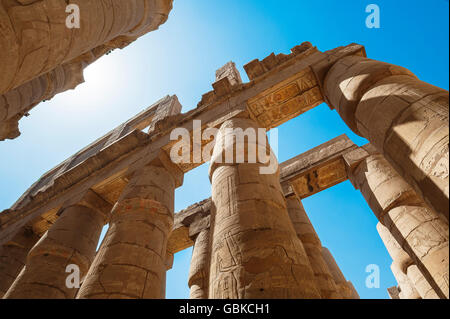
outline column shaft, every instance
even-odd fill
[[[390,255],[393,260],[393,264],[390,269],[395,268],[395,272],[394,275],[398,281],[399,285],[411,285],[423,299],[435,299],[439,297],[425,278],[409,255],[405,252],[390,232],[389,229],[379,222],[377,225],[377,230]],[[408,295],[412,293],[413,290],[409,286],[405,288],[409,291]],[[412,297],[416,298],[415,291]]]
[[[220,129],[217,137],[210,168],[210,178],[212,182],[212,244],[209,298],[319,298],[320,296],[315,286],[314,279],[308,260],[296,235],[289,218],[279,179],[279,172],[277,162],[273,173],[267,174],[261,173],[260,168],[267,167],[260,161],[253,162],[249,160],[251,153],[261,147],[266,151],[268,147],[267,140],[264,133],[264,141],[250,141],[249,137],[245,142],[232,135],[240,129],[248,133],[257,134],[257,124],[252,120],[241,118],[235,118],[225,122]],[[235,156],[231,163],[224,163],[224,145],[231,146],[238,156],[244,153],[248,159],[238,163]],[[232,142],[226,144],[227,140]]]
[[[335,282],[339,292],[343,298],[348,299],[359,299],[359,296],[350,281],[347,281],[336,261],[331,253],[328,248],[322,246],[322,255],[330,271]]]
[[[379,153],[368,157],[359,164],[350,176],[352,183],[359,189],[381,223],[387,227],[392,235],[419,268],[439,296],[447,299],[449,294],[448,271],[449,264],[448,249],[449,234],[448,224],[426,205],[410,186],[405,181],[389,164]]]
[[[351,298],[349,299],[360,299],[360,297],[357,291],[351,281],[347,281],[347,284],[350,289],[352,292]]]
[[[210,229],[208,228],[199,233],[195,238],[191,261],[190,265],[189,274],[188,284],[190,288],[190,292],[189,299],[208,299],[209,279],[210,255],[210,235],[209,237]]]
[[[175,180],[171,173],[161,165],[155,164],[146,166],[135,172],[113,209],[109,228],[102,245],[81,287],[77,298],[94,298],[98,299],[115,298],[134,299],[165,298],[166,255],[168,235],[173,225],[173,213]]]
[[[2,298],[17,277],[20,272],[25,265],[27,256],[30,249],[35,245],[39,238],[31,229],[24,227],[15,235],[11,241],[0,247],[0,298]]]
[[[45,1],[27,1],[26,5],[14,2],[5,2],[0,5],[0,17],[3,24],[3,32],[0,41],[0,47],[9,49],[0,53],[3,62],[0,68],[2,76],[0,80],[0,93],[3,93],[55,68],[61,64],[72,60],[87,52],[110,42],[111,48],[120,47],[122,43],[129,42],[146,33],[155,29],[161,24],[165,22],[173,2],[169,0],[142,0],[114,1],[106,5],[96,0],[78,1],[80,17],[80,28],[67,28],[66,21],[70,14],[66,13],[67,1],[54,1],[50,4]]]
[[[429,206],[448,220],[449,210],[449,135],[448,116],[449,112],[448,91],[418,80],[410,71],[401,67],[356,56],[349,56],[339,60],[329,71],[324,82],[324,92],[330,106],[334,107],[350,128],[356,133],[368,139],[396,170],[414,189],[425,201]]]
[[[25,266],[6,294],[4,298],[42,298],[46,299],[63,298],[74,298],[77,292],[77,287],[68,287],[66,280],[70,273],[65,271],[68,265],[75,265],[79,267],[80,280],[86,274],[93,259],[100,234],[106,218],[105,213],[90,206],[85,206],[78,204],[65,208],[60,216],[56,221],[31,250],[28,255]],[[90,193],[90,200],[97,199],[98,195]]]
[[[316,286],[319,288],[322,299],[342,298],[343,296],[338,292],[338,288],[323,257],[321,252],[322,244],[313,226],[310,221],[300,200],[293,196],[286,198],[288,212],[297,235],[300,240],[309,259],[310,264],[315,277]]]

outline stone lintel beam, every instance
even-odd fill
[[[346,56],[335,63],[326,75],[323,85],[323,92],[330,106],[334,108],[352,131],[368,140],[385,158],[400,176],[404,178],[424,200],[426,204],[448,222],[449,212],[449,91],[419,80],[409,69],[395,65],[358,56]]]
[[[174,225],[168,241],[168,252],[174,254],[191,246],[194,244],[193,237],[202,230],[197,226],[203,226],[208,229],[209,225],[209,220],[207,224],[199,224],[194,226],[197,221],[203,221],[205,217],[210,217],[211,197],[200,202],[194,204],[186,208],[175,214],[174,219]],[[191,231],[191,225],[193,226]]]
[[[158,155],[161,149],[169,153],[172,146],[177,142],[170,139],[170,134],[173,128],[186,128],[191,134],[194,130],[193,120],[201,120],[203,130],[208,127],[218,127],[227,120],[247,113],[262,127],[269,129],[277,126],[321,103],[322,95],[312,68],[323,68],[322,63],[348,55],[357,55],[365,49],[361,45],[352,44],[322,53],[314,48],[293,48],[292,53],[284,58],[269,59],[265,62],[267,70],[253,77],[249,83],[231,85],[232,91],[219,97],[213,90],[208,99],[204,96],[198,107],[184,114],[175,111],[179,104],[161,118],[151,127],[149,134],[144,133],[139,125],[120,133],[120,127],[113,131],[118,134],[111,145],[103,146],[94,143],[46,174],[29,189],[10,209],[0,213],[0,245],[12,237],[11,227],[14,231],[41,215],[57,209],[66,201],[77,194],[91,188],[114,204],[125,184],[126,175],[145,164]],[[187,165],[180,165],[181,169],[186,172],[202,164],[201,162]],[[232,83],[230,77],[235,71],[231,71],[223,78]],[[154,105],[168,104],[167,98]],[[261,114],[261,106],[265,110]]]
[[[109,217],[111,206],[93,191],[88,190],[78,202],[68,202],[60,212],[60,216],[50,228],[33,247],[28,253],[25,266],[20,273],[5,295],[5,299],[16,299],[39,298],[43,299],[64,298],[74,298],[77,290],[66,285],[67,266],[73,264],[78,265],[81,279],[86,274],[95,256],[97,243],[103,227]]]
[[[305,198],[348,179],[344,156],[358,149],[358,147],[344,134],[280,164],[280,173],[281,181],[285,195],[287,196],[295,194],[301,199]]]
[[[0,247],[0,298],[2,298],[14,281],[26,263],[26,258],[30,249],[35,245],[39,238],[30,227],[23,227],[13,238],[11,241]]]

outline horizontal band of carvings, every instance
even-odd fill
[[[308,91],[304,91],[307,85],[317,85],[309,70],[314,70],[314,74],[317,79],[323,70],[329,69],[334,62],[341,57],[354,54],[361,55],[364,49],[361,45],[352,44],[325,52],[320,52],[315,49],[309,55],[293,54],[290,58],[274,61],[281,64],[272,63],[270,68],[247,83],[234,85],[239,87],[213,99],[184,114],[180,114],[181,108],[175,95],[163,99],[79,152],[46,174],[29,189],[11,208],[0,213],[0,245],[9,240],[20,227],[31,224],[42,216],[48,221],[53,222],[54,214],[65,202],[90,188],[113,205],[127,182],[127,177],[131,173],[159,156],[160,150],[168,151],[175,142],[170,140],[170,132],[175,128],[185,128],[193,134],[193,120],[200,120],[203,128],[218,127],[225,121],[242,113],[252,115],[251,105],[262,98],[268,101],[264,106],[268,114],[275,114],[271,122],[261,121],[260,125],[269,128],[279,125],[317,104],[318,100],[305,97]],[[279,116],[280,104],[290,102],[290,99],[297,99],[298,107],[290,113]],[[290,86],[295,82],[299,89],[279,88],[286,91],[281,98],[276,97],[278,91],[272,91],[281,83]],[[188,165],[180,165],[181,171],[186,172],[203,163],[196,163]],[[150,132],[146,133],[141,130],[150,124]],[[304,74],[308,80],[300,80],[298,74]],[[311,88],[318,94],[319,86]],[[306,105],[303,101],[311,101],[312,105]],[[255,120],[261,120],[256,116]]]

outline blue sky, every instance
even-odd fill
[[[288,0],[175,0],[169,19],[158,31],[148,34],[123,50],[117,50],[87,68],[85,72],[86,82],[73,91],[65,92],[33,109],[30,116],[19,123],[23,135],[15,140],[0,143],[0,210],[9,208],[26,189],[44,173],[83,147],[167,94],[176,94],[183,106],[183,113],[195,107],[202,94],[210,90],[216,69],[231,60],[237,64],[244,81],[248,81],[242,66],[255,58],[263,58],[271,53],[289,53],[289,49],[307,40],[323,51],[353,42],[365,45],[368,57],[407,67],[422,80],[448,90],[449,67],[448,0],[413,1],[397,0],[300,1]],[[362,298],[387,298],[386,288],[396,284],[389,268],[391,261],[375,229],[377,221],[359,192],[355,190],[348,181],[304,200],[304,205],[324,245],[330,249],[348,280],[352,281]],[[365,140],[352,133],[335,112],[324,104],[279,127],[279,162],[283,161],[344,133],[359,145],[366,144]],[[176,191],[176,211],[211,195],[206,164],[186,174],[183,186]],[[184,298],[188,296],[187,278],[191,249],[176,254],[173,269],[167,273],[167,298]],[[365,28],[366,6],[374,2],[380,7],[381,29]],[[370,264],[380,265],[380,288],[365,288],[366,268]]]

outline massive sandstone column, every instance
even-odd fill
[[[352,292],[350,300],[351,299],[360,299],[360,297],[357,291],[351,281],[347,281],[348,286]]]
[[[124,47],[143,35],[156,29],[165,22],[172,7],[172,0],[110,0],[106,1],[90,0],[82,0],[70,1],[70,4],[78,4],[80,12],[80,28],[67,28],[66,21],[71,12],[65,12],[69,1],[61,0],[24,0],[19,1],[0,1],[0,27],[2,31],[0,39],[0,93],[0,140],[16,137],[20,134],[17,127],[18,120],[37,104],[43,100],[52,98],[56,94],[72,88],[83,82],[83,69],[88,65],[111,50]]]
[[[210,244],[210,227],[202,230],[196,235],[194,237],[194,243],[189,273],[188,285],[190,289],[189,299],[208,299],[209,279],[210,255],[211,257]]]
[[[11,241],[0,247],[0,298],[2,298],[14,281],[26,263],[26,258],[30,249],[35,245],[39,238],[33,231],[33,230],[27,227],[23,227],[14,237]]]
[[[393,261],[391,268],[400,286],[400,292],[399,297],[403,299],[417,299],[417,294],[419,294],[422,299],[434,299],[439,298],[436,293],[415,264],[409,255],[404,251],[390,232],[389,229],[379,222],[377,225],[377,230]]]
[[[297,235],[300,240],[309,259],[310,264],[314,274],[316,285],[320,291],[321,297],[324,299],[334,299],[344,297],[338,292],[338,288],[323,257],[321,252],[322,246],[321,242],[313,226],[310,221],[302,204],[297,198],[296,196],[290,196],[286,198],[288,213]]]
[[[277,162],[273,172],[269,174],[261,174],[260,168],[264,166],[260,161],[253,163],[246,158],[245,162],[237,162],[235,155],[230,163],[224,163],[224,145],[229,149],[238,148],[237,155],[250,153],[258,147],[268,149],[267,140],[264,133],[264,139],[256,142],[244,142],[238,138],[233,139],[233,130],[239,128],[249,132],[258,130],[257,124],[252,120],[244,118],[234,118],[223,123],[217,136],[209,172],[212,185],[212,203],[211,227],[212,243],[209,298],[320,298],[307,257],[289,219],[279,179],[279,171]],[[232,141],[231,144],[225,144],[225,140]]]
[[[414,285],[397,263],[392,263],[391,266],[391,270],[394,276],[398,283],[399,291],[399,296],[398,294],[399,299],[421,299],[421,297]]]
[[[387,227],[399,244],[408,254],[422,272],[433,288],[441,298],[449,298],[449,285],[448,281],[449,271],[449,233],[448,224],[426,205],[411,187],[389,164],[381,154],[374,154],[363,160],[348,176],[355,187],[359,189],[380,222]]]
[[[359,299],[359,296],[356,291],[351,282],[346,280],[346,279],[329,249],[325,247],[322,247],[322,255],[330,271],[335,282],[339,292],[343,298],[348,299]]]
[[[81,202],[63,209],[59,218],[41,238],[28,254],[26,264],[3,298],[38,298],[48,299],[65,298],[70,299],[75,297],[78,289],[66,286],[66,280],[70,273],[65,271],[68,265],[74,265],[78,266],[81,279],[87,272],[91,263],[94,258],[97,244],[101,231],[109,213],[110,205],[92,191],[88,192]]]
[[[448,91],[418,80],[410,71],[405,68],[357,56],[348,56],[339,60],[331,67],[324,81],[324,94],[330,106],[335,108],[347,125],[356,133],[368,139],[396,170],[414,189],[425,201],[429,206],[448,220],[449,210],[449,136],[448,116],[449,112]]]
[[[169,169],[158,159],[148,165],[136,171],[125,188],[113,209],[110,224],[101,247],[78,293],[77,298],[129,298],[138,299],[165,298],[165,283],[167,264],[167,242],[169,233],[173,225],[174,191],[180,177],[179,173]]]

